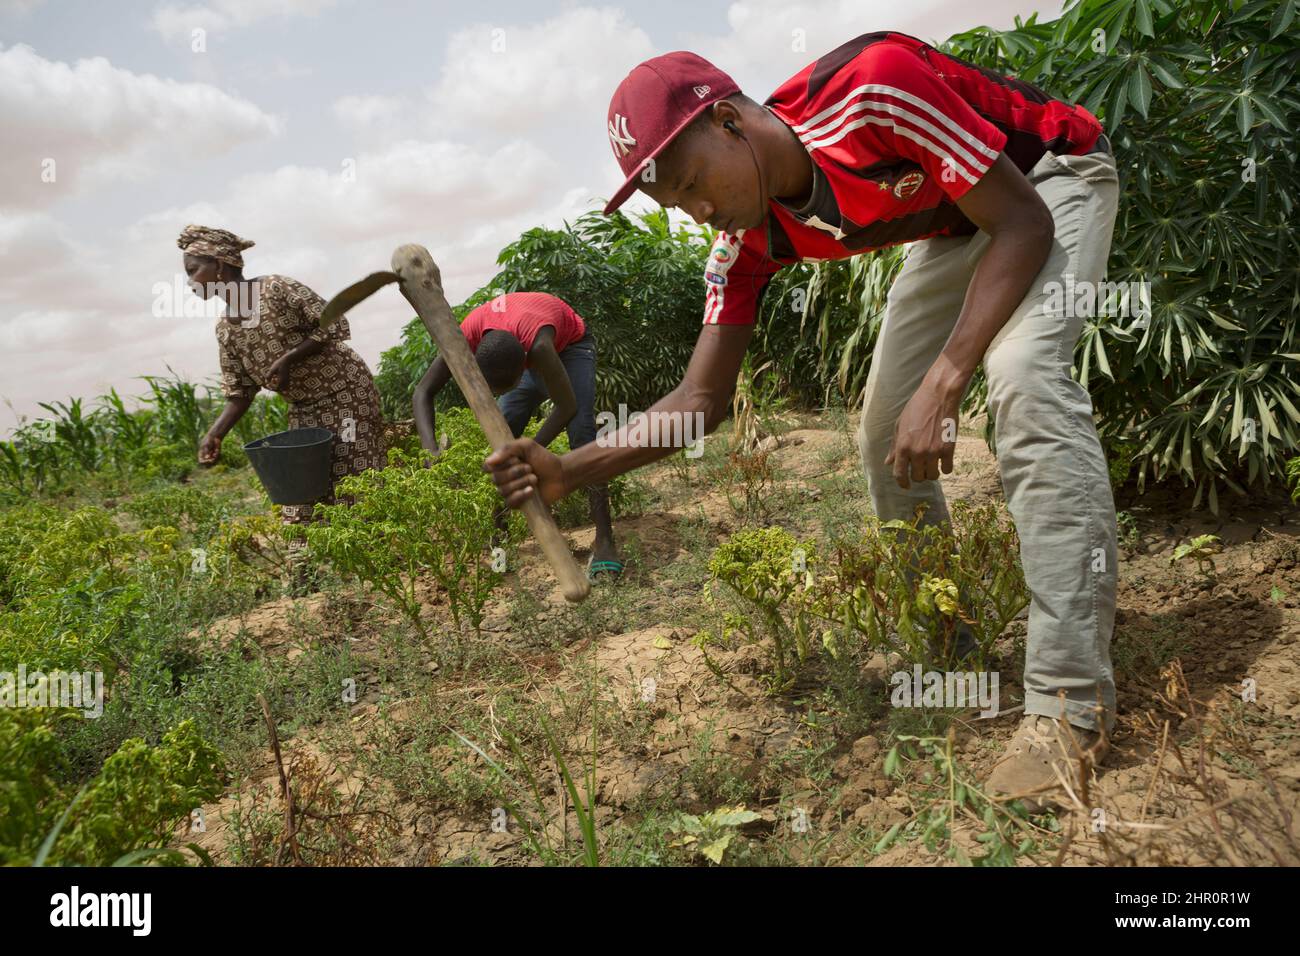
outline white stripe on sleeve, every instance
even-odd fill
[[[808,148],[837,141],[840,137],[829,138],[828,134],[847,119],[850,115],[869,109],[879,110],[901,117],[931,135],[937,144],[943,144],[950,148],[954,154],[961,157],[971,169],[982,175],[989,169],[988,164],[972,154],[940,129],[914,113],[890,103],[878,100],[868,100],[864,99],[845,110],[834,121],[808,133],[801,137]]]
[[[971,147],[991,160],[997,158],[997,153],[946,114],[927,101],[908,92],[892,86],[880,84],[865,84],[856,88],[834,105],[801,124],[793,128],[801,137],[822,121],[837,113],[864,94],[881,94],[891,96],[926,112]]]

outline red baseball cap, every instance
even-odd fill
[[[614,154],[627,178],[604,208],[605,215],[613,212],[634,192],[646,163],[658,156],[687,125],[714,102],[741,91],[732,78],[704,59],[690,52],[678,51],[650,59],[636,66],[620,84],[611,99],[608,115],[608,133]]]

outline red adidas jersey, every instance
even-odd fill
[[[764,104],[798,135],[814,164],[813,189],[805,205],[797,210],[772,200],[764,227],[717,235],[706,266],[705,324],[753,324],[762,294],[772,275],[784,265],[803,260],[835,259],[939,235],[971,235],[978,230],[955,203],[985,175],[1001,151],[1027,174],[1047,150],[1059,154],[1084,153],[1094,145],[1103,128],[1087,110],[1052,98],[1036,87],[942,53],[922,41],[901,33],[883,32],[863,35],[815,61],[778,88]]]
[[[526,353],[531,350],[537,334],[545,325],[554,327],[554,346],[558,353],[586,335],[585,321],[563,300],[547,293],[511,292],[499,296],[475,308],[467,314],[460,327],[472,351],[476,352],[484,333],[490,329],[499,329],[513,334],[521,343]]]

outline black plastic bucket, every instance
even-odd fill
[[[282,505],[298,505],[311,503],[329,496],[332,487],[331,468],[334,433],[328,429],[312,427],[288,430],[258,439],[244,446],[244,451],[272,501]]]

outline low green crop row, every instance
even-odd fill
[[[393,450],[388,468],[345,479],[339,486],[340,503],[319,508],[323,522],[286,527],[254,490],[252,474],[215,469],[193,483],[165,482],[137,473],[118,484],[113,508],[45,496],[0,509],[0,673],[100,672],[105,696],[96,718],[52,706],[0,707],[0,862],[31,863],[64,814],[46,862],[111,863],[123,854],[163,847],[184,815],[221,792],[219,748],[236,761],[265,738],[255,696],[263,692],[275,711],[310,720],[322,687],[347,672],[346,653],[324,643],[292,666],[238,637],[228,647],[203,637],[210,623],[280,595],[294,548],[306,542],[306,556],[326,574],[356,577],[391,598],[424,636],[457,647],[463,629],[478,627],[486,600],[509,566],[508,548],[523,534],[523,517],[511,512],[499,553],[492,542],[499,496],[481,465],[489,446],[472,414],[460,408],[439,417],[450,446],[434,461],[415,448]],[[427,606],[446,599],[452,625],[434,636]],[[557,511],[571,522],[587,519],[586,495],[568,498]],[[616,507],[636,494],[634,484],[619,479],[610,490]],[[417,581],[439,584],[434,597],[415,591]],[[329,677],[323,682],[303,673],[305,666]],[[568,448],[562,435],[552,447]]]
[[[977,647],[970,666],[979,666],[1011,621],[1028,605],[1029,593],[1017,558],[1018,540],[1010,519],[992,505],[977,509],[959,501],[953,505],[951,525],[918,527],[915,522],[881,522],[869,515],[862,535],[822,550],[778,527],[739,531],[715,551],[708,568],[713,576],[707,595],[719,612],[719,625],[696,637],[701,647],[759,645],[766,653],[765,681],[775,693],[793,686],[801,667],[825,653],[834,659],[891,650],[914,662],[949,659],[961,631],[968,631]]]
[[[154,748],[139,739],[126,740],[79,792],[60,782],[66,775],[55,722],[76,718],[55,711],[36,709],[0,709],[0,865],[106,865],[139,850],[168,844],[177,826],[202,804],[221,795],[226,770],[220,754],[205,743],[190,721],[181,722]]]

